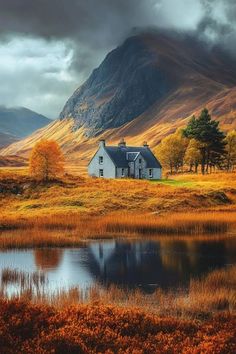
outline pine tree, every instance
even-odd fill
[[[207,109],[205,107],[198,118],[194,116],[191,118],[186,128],[183,132],[184,136],[188,138],[197,140],[200,144],[201,162],[201,168],[202,174],[208,171],[209,167],[220,165],[223,156],[225,152],[225,135],[219,128],[219,122],[212,119]]]

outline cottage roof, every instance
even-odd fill
[[[140,153],[145,160],[147,164],[147,168],[161,168],[161,165],[152,152],[148,147],[140,147],[118,146],[105,146],[106,151],[117,167],[123,168],[128,167],[128,163],[131,161],[135,160],[139,153]],[[127,152],[129,156],[129,158],[127,158],[127,157]]]

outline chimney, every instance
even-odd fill
[[[148,148],[149,148],[149,146],[147,142],[145,141],[144,140],[143,147]]]
[[[100,139],[99,144],[100,147],[105,147],[106,144],[105,139]]]
[[[126,147],[126,143],[124,139],[125,138],[122,138],[118,145],[120,147]]]

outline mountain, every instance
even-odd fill
[[[98,68],[94,70],[86,82],[74,92],[65,105],[60,115],[60,119],[23,140],[14,144],[3,150],[1,154],[22,154],[26,156],[34,143],[43,137],[56,139],[60,143],[68,158],[76,164],[79,160],[86,164],[96,148],[97,141],[101,136],[116,144],[121,137],[125,137],[129,144],[141,144],[144,140],[148,141],[151,147],[155,147],[164,136],[173,132],[178,128],[185,125],[192,114],[198,114],[205,105],[210,111],[213,117],[220,120],[222,129],[226,131],[236,127],[236,68],[234,60],[219,47],[210,48],[205,44],[190,36],[185,36],[147,32],[129,38],[120,46],[107,55],[105,59]]]
[[[42,115],[23,107],[9,108],[3,107],[5,106],[0,106],[0,146],[3,146],[25,137],[31,134],[36,130],[50,123],[51,120]]]
[[[9,145],[19,140],[19,139],[16,138],[16,137],[9,134],[1,133],[0,131],[0,148],[4,147],[5,146]]]
[[[222,90],[222,86],[227,87],[234,87],[236,83],[236,69],[234,61],[225,55],[218,48],[210,53],[206,46],[190,37],[181,38],[149,33],[129,38],[121,46],[109,53],[99,68],[94,70],[89,78],[69,99],[60,115],[61,119],[73,116],[78,127],[85,126],[94,134],[105,129],[118,127],[131,121],[145,112],[153,105],[160,105],[161,101],[169,97],[180,88],[184,90],[189,89],[189,93],[200,94],[200,90],[204,89],[204,96],[209,98]]]

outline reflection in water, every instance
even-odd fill
[[[197,241],[170,241],[139,241],[135,242],[115,241],[111,243],[94,243],[89,246],[88,259],[85,265],[97,280],[106,284],[117,284],[132,288],[139,287],[147,291],[158,287],[165,288],[169,288],[181,286],[188,286],[191,277],[199,277],[207,273],[212,270],[221,268],[225,266],[230,262],[236,263],[236,255],[230,252],[226,240],[213,242]]]
[[[63,253],[63,249],[52,249],[46,248],[48,249],[38,249],[34,250],[34,258],[36,267],[40,270],[46,270],[58,268],[62,260]]]
[[[18,251],[0,252],[0,271],[2,275],[4,268],[15,269],[26,272],[45,271],[48,281],[48,287],[53,290],[63,287],[79,286],[84,289],[98,281],[103,285],[115,284],[126,287],[133,288],[139,287],[148,292],[160,287],[164,289],[180,287],[188,287],[191,278],[203,276],[216,269],[223,268],[230,264],[236,264],[236,238],[225,240],[208,241],[178,240],[149,240],[132,242],[119,240],[91,242],[87,247],[72,249],[40,249],[25,251]]]

